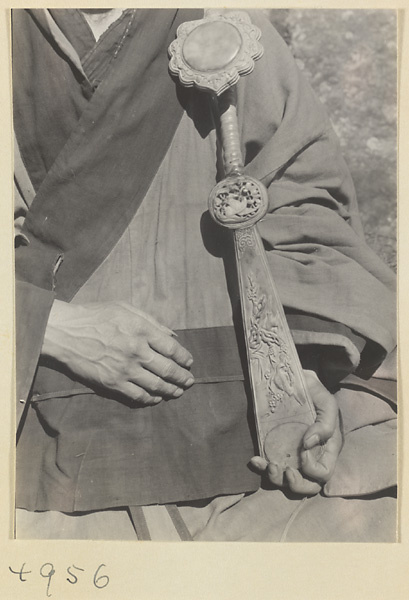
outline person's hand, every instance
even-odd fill
[[[307,430],[303,437],[300,455],[300,470],[288,467],[285,469],[284,486],[288,487],[292,492],[303,495],[313,495],[319,493],[322,487],[331,477],[334,471],[338,456],[343,446],[343,437],[341,432],[338,406],[335,398],[323,385],[313,371],[304,371],[305,380],[317,413],[316,420]],[[267,476],[270,482],[279,487],[283,486],[283,474],[277,465],[260,457],[253,457],[250,463],[256,470]]]
[[[164,397],[177,398],[195,382],[189,368],[193,362],[191,354],[177,342],[172,331],[156,322],[152,317],[123,302],[98,303],[82,305],[70,304],[56,300],[52,308],[46,330],[42,351],[42,355],[54,359],[65,366],[73,376],[90,387],[119,394],[129,400],[144,405],[158,404]]]

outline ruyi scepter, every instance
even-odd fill
[[[248,14],[238,11],[225,13],[208,11],[204,19],[184,23],[178,28],[177,37],[170,46],[170,70],[184,86],[195,87],[211,94],[219,112],[225,176],[211,191],[209,199],[209,213],[218,224],[233,231],[244,334],[260,455],[279,466],[283,480],[286,467],[298,468],[302,439],[307,427],[314,422],[316,414],[305,384],[301,365],[269,267],[261,238],[256,225],[267,213],[269,205],[268,192],[262,183],[245,173],[238,126],[236,84],[241,76],[250,73],[254,67],[254,61],[262,57],[263,49],[259,40],[261,36],[260,30],[252,24]]]

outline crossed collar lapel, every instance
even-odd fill
[[[126,39],[109,72],[97,89],[82,113],[77,125],[40,186],[25,221],[23,230],[31,245],[21,247],[16,254],[17,277],[41,287],[50,287],[50,276],[57,256],[63,255],[55,289],[58,298],[68,301],[85,282],[114,246],[137,210],[147,191],[168,148],[184,110],[178,100],[174,82],[168,72],[167,48],[175,35],[178,25],[185,21],[201,18],[203,11],[195,10],[138,10],[134,31]]]

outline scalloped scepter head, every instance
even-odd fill
[[[246,75],[254,69],[254,61],[260,58],[263,53],[263,48],[259,41],[261,34],[260,30],[252,24],[249,16],[241,11],[231,11],[225,12],[208,10],[204,19],[186,22],[179,26],[176,38],[169,47],[170,60],[169,65],[170,72],[179,78],[180,82],[187,87],[196,87],[204,91],[212,92],[218,96],[237,83],[241,75]]]

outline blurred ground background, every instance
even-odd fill
[[[340,140],[344,155],[354,180],[365,233],[368,243],[387,264],[396,270],[396,124],[397,120],[396,65],[396,14],[394,10],[276,9],[268,11],[271,20],[289,46],[300,68],[325,106]]]

